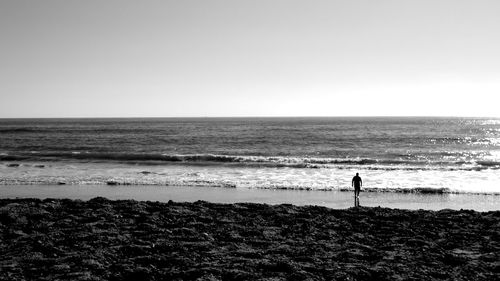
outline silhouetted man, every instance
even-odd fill
[[[355,199],[359,198],[359,195],[362,184],[362,180],[360,176],[359,178],[359,173],[356,173],[356,176],[353,177],[352,182],[352,186],[354,187],[354,191]],[[358,200],[358,204],[359,206],[359,202]]]

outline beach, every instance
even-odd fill
[[[194,202],[199,200],[217,203],[261,203],[274,205],[279,204],[291,204],[299,206],[314,205],[337,209],[346,209],[354,206],[353,190],[333,190],[329,191],[311,190],[244,188],[211,187],[201,186],[178,186],[136,185],[0,185],[0,198],[33,198],[44,199],[48,198],[82,200],[88,200],[95,197],[103,197],[114,200],[130,200],[167,202],[171,200],[178,202]],[[396,192],[387,192],[367,191],[363,189],[359,200],[361,205],[367,207],[381,207],[416,210],[421,209],[432,210],[451,209],[455,210],[470,209],[477,211],[493,211],[500,210],[500,196],[488,194],[471,194],[429,193],[425,191],[408,193],[403,190]]]
[[[485,118],[361,118],[220,118],[0,119],[0,280],[494,280],[500,273],[500,253],[499,138],[500,120]],[[354,208],[351,180],[357,172],[363,180],[360,208]]]
[[[500,16],[500,1],[196,1],[69,1],[0,1],[0,178],[0,280],[210,281],[445,280],[500,280],[500,113],[497,102],[500,91]]]
[[[199,201],[191,203],[169,202],[165,203],[128,200],[110,200],[100,197],[88,201],[64,199],[0,199],[1,261],[0,279],[9,280],[412,280],[495,280],[500,271],[500,211],[487,212],[444,210],[439,211],[394,209],[373,207],[334,209],[317,206],[273,205],[249,203],[222,204]]]

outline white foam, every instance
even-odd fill
[[[27,163],[18,167],[9,167],[0,164],[0,184],[61,184],[81,185],[96,184],[105,185],[110,181],[118,184],[139,185],[199,186],[280,189],[315,190],[333,190],[350,188],[352,176],[357,172],[362,176],[364,187],[375,189],[387,189],[391,190],[423,188],[438,189],[447,189],[453,192],[466,193],[500,193],[500,174],[495,170],[468,171],[438,170],[375,170],[363,167],[324,168],[312,169],[299,169],[287,167],[252,167],[177,165],[132,165],[116,163],[74,163],[54,162],[44,168],[36,167],[37,163]]]

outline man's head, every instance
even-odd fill
[[[359,173],[356,173],[356,176],[359,176]]]

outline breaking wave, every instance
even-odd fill
[[[500,161],[466,161],[462,160],[458,161],[443,161],[386,159],[356,158],[331,158],[309,157],[274,156],[219,155],[217,154],[183,154],[139,153],[112,153],[78,152],[33,152],[25,154],[12,155],[5,153],[0,153],[0,161],[50,161],[73,160],[116,162],[150,164],[168,164],[170,163],[188,165],[234,165],[268,167],[313,168],[349,168],[363,166],[364,169],[373,170],[461,170],[478,171],[488,169],[500,169]]]
[[[167,180],[147,181],[139,179],[109,178],[111,179],[101,179],[77,180],[65,179],[61,180],[53,179],[35,180],[28,180],[0,179],[0,185],[94,185],[123,186],[175,186],[204,187],[235,188],[240,187],[238,183],[225,180]],[[371,188],[362,188],[362,192],[375,193],[405,193],[428,195],[466,194],[496,195],[500,197],[500,192],[488,191],[472,191],[434,187],[387,188],[377,187]],[[244,188],[276,190],[316,191],[331,191],[352,192],[351,188],[342,188],[329,186],[277,184],[269,184],[265,185],[246,186]]]
[[[0,128],[0,133],[20,133],[35,132],[36,130],[32,128],[18,127],[14,127],[10,128]]]

